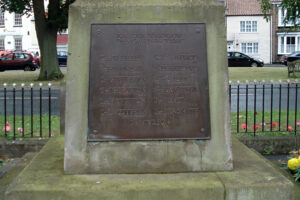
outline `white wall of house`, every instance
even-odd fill
[[[3,50],[9,50],[11,51],[20,50],[32,52],[39,52],[39,49],[38,42],[36,34],[34,17],[33,16],[27,17],[26,15],[22,16],[21,24],[16,25],[15,22],[15,15],[14,13],[4,12],[4,18],[1,19],[1,14],[3,18],[3,16],[0,12],[0,51]],[[59,44],[58,43],[57,48],[60,51],[67,51],[68,47],[67,43],[63,45]],[[16,48],[16,43],[20,44],[20,40],[21,41],[21,45],[20,49]],[[45,4],[49,1],[45,0]],[[64,31],[65,34],[68,31]]]
[[[267,22],[262,16],[226,16],[227,30],[227,47],[228,51],[236,51],[243,52],[249,56],[263,59],[266,64],[271,63],[272,50],[271,45],[272,44],[271,37],[271,21]]]
[[[3,22],[0,26],[0,40],[4,40],[4,46],[5,50],[16,50],[16,44],[17,45],[24,50],[29,50],[32,45],[32,25],[32,17],[22,16],[21,19],[21,23],[16,24],[15,21],[15,15],[14,13],[4,12],[4,25]]]
[[[280,55],[284,55],[289,54],[295,51],[300,51],[300,32],[298,31],[282,32],[284,31],[277,31],[278,43],[278,50],[277,54]],[[278,22],[277,26],[280,28],[289,27],[293,26],[293,23],[289,22],[285,24],[284,23],[283,21],[286,16],[287,12],[287,11],[282,9],[278,6],[279,7],[278,12]]]

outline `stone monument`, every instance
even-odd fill
[[[134,200],[217,200],[293,200],[293,184],[282,175],[265,160],[242,144],[235,138],[230,138],[227,69],[227,58],[225,36],[224,4],[215,0],[77,0],[70,8],[69,33],[69,49],[66,102],[66,129],[65,136],[53,137],[5,190],[5,200],[38,200],[49,199],[80,200],[84,199],[95,200],[103,199]]]
[[[172,0],[162,1],[158,0],[144,1],[131,0],[127,1],[114,0],[96,1],[77,0],[70,8],[69,34],[70,39],[69,50],[66,110],[65,156],[64,163],[65,173],[72,174],[83,173],[163,173],[232,170],[232,161],[227,80],[227,64],[225,37],[224,3],[209,0],[187,1]]]

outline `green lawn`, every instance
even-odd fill
[[[30,83],[34,83],[36,85],[37,85],[42,81],[37,81],[37,79],[39,75],[39,71],[30,72],[26,72],[22,71],[14,72],[4,71],[6,72],[0,72],[0,84],[2,87],[3,83],[8,83],[8,85],[12,85],[10,84],[15,83],[18,85],[22,84],[20,83],[24,83],[28,86]],[[58,85],[65,84],[66,72],[67,71],[63,71],[61,72],[65,75],[64,79],[57,81],[58,80],[52,81],[50,81],[52,85]],[[45,85],[46,85],[50,82],[48,81],[43,81],[42,83]]]
[[[58,116],[52,116],[51,119],[51,134],[52,136],[56,136],[60,134],[60,117]],[[40,137],[40,116],[38,115],[34,115],[33,118],[33,137],[35,137],[35,139]],[[27,138],[31,138],[31,117],[29,116],[24,116],[24,136]],[[45,137],[49,136],[49,116],[47,115],[42,115],[42,136]],[[15,128],[16,132],[16,137],[22,137],[23,133],[17,129],[22,127],[22,117],[20,116],[16,116],[16,124]],[[14,134],[13,127],[13,116],[9,115],[11,116],[7,116],[6,122],[10,124],[11,125],[11,129],[7,134],[8,138],[5,139],[12,139],[13,139]],[[2,114],[0,117],[0,140],[4,139],[5,135],[4,126],[4,117]]]
[[[255,68],[249,67],[229,67],[229,79],[234,82],[238,80],[243,82],[247,80],[251,82],[255,80],[260,81],[264,80],[267,81],[273,80],[276,82],[279,80],[286,81],[289,79],[293,82],[296,78],[300,79],[300,73],[296,73],[296,77],[288,78],[287,72],[287,68],[269,67],[259,67]],[[41,81],[37,81],[38,76],[40,72],[25,72],[21,71],[17,72],[11,72],[0,72],[0,85],[3,85],[5,82],[10,84],[15,83],[19,85],[22,83],[29,85],[32,81],[36,85]],[[54,85],[58,85],[65,84],[65,78],[63,80],[55,81],[50,81]],[[63,71],[65,77],[67,72]],[[45,81],[44,84],[48,84],[48,81]]]
[[[247,115],[247,121],[248,127],[247,131],[251,133],[245,133],[246,131],[241,126],[246,123],[246,112],[244,111],[239,113],[239,133],[237,133],[237,113],[231,113],[231,129],[232,133],[238,136],[253,136],[253,128],[254,124],[258,126],[256,133],[257,136],[263,136],[270,135],[268,136],[285,135],[295,135],[295,112],[293,111],[289,111],[289,125],[294,129],[291,131],[287,131],[287,113],[284,109],[281,112],[281,117],[280,126],[281,132],[279,132],[279,111],[273,111],[272,116],[272,122],[278,123],[276,128],[273,124],[272,132],[270,132],[271,116],[271,111],[265,111],[264,116],[264,120],[262,119],[262,111],[256,112],[256,123],[254,123],[254,111],[249,111]],[[60,134],[60,117],[56,116],[51,116],[51,135],[55,136]],[[33,140],[40,137],[40,120],[39,115],[34,115],[33,120]],[[25,140],[31,140],[31,116],[25,116],[24,123],[24,130]],[[49,135],[49,126],[48,115],[42,115],[42,132],[44,137]],[[11,123],[11,131],[7,132],[8,140],[13,139],[13,116],[7,116],[6,122]],[[21,137],[23,133],[17,130],[20,127],[22,127],[22,120],[21,116],[16,116],[16,136]],[[4,116],[0,115],[0,140],[4,140],[5,132],[3,129],[4,125]],[[297,120],[296,122],[300,122],[300,112],[297,112]],[[263,131],[262,124],[263,120],[266,124]],[[296,129],[299,130],[298,133],[300,132],[300,126],[297,126]]]
[[[298,133],[300,133],[300,126],[295,125],[295,112],[291,110],[289,112],[289,122],[287,127],[287,113],[286,109],[281,111],[280,124],[279,121],[279,111],[277,110],[272,112],[272,122],[271,119],[271,112],[269,111],[265,111],[264,114],[264,119],[263,121],[262,111],[256,112],[256,121],[254,124],[254,112],[252,111],[248,111],[247,118],[247,123],[248,125],[247,132],[253,132],[254,125],[257,125],[258,127],[256,135],[294,135],[295,133],[295,127]],[[242,128],[242,124],[246,124],[246,113],[244,110],[243,112],[239,112],[239,116],[237,118],[237,113],[232,111],[231,116],[231,129],[232,133],[241,136],[246,136],[253,135],[253,133],[246,133],[245,134],[246,130]],[[297,112],[297,118],[296,122],[300,122],[300,112]],[[272,133],[271,130],[271,125],[270,127],[271,122],[277,123],[277,124],[276,128],[274,123],[272,129]],[[237,133],[237,122],[239,119],[239,133]],[[292,126],[293,130],[289,131],[287,129],[288,126]],[[262,122],[266,123],[263,130]],[[278,132],[279,130],[279,124],[280,126],[280,130],[284,132]]]
[[[300,73],[296,73],[296,77],[288,77],[287,68],[285,67],[255,67],[229,67],[229,80],[236,82],[238,80],[242,81],[243,82],[247,80],[251,82],[255,80],[260,81],[264,80],[267,81],[273,80],[278,83],[278,80],[286,81],[289,79],[293,82],[295,79],[300,78]]]

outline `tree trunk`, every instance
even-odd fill
[[[41,68],[39,78],[39,80],[46,80],[59,79],[63,77],[63,75],[60,70],[58,64],[57,55],[56,42],[58,27],[46,22],[46,16],[45,12],[44,1],[40,0],[33,0],[33,7],[35,18],[35,24],[36,32],[40,50],[41,57]],[[50,0],[49,5],[49,16],[52,10],[57,11],[59,4],[59,0]],[[52,16],[53,19],[58,16]]]
[[[41,72],[40,70],[39,80],[46,80],[59,79],[63,78],[63,74],[61,72],[59,68],[57,56],[57,49],[56,45],[57,31],[56,29],[52,30],[53,29],[46,28],[45,32],[41,30],[42,33],[37,33],[41,39],[39,40],[42,44],[39,44],[40,48],[41,57]]]

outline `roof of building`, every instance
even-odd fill
[[[259,1],[255,0],[227,0],[227,15],[239,16],[244,15],[263,15],[263,13],[262,13]]]
[[[67,44],[68,42],[68,34],[60,34],[62,35],[57,35],[57,44]]]

